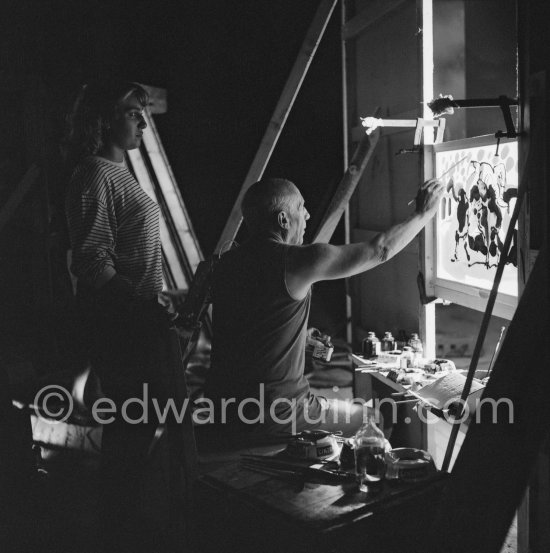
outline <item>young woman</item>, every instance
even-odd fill
[[[165,389],[170,317],[157,298],[162,288],[161,249],[159,227],[159,207],[142,189],[126,165],[125,152],[140,146],[146,124],[143,115],[149,96],[139,84],[127,82],[104,82],[83,86],[69,118],[69,129],[66,142],[69,160],[74,166],[66,195],[66,212],[72,251],[71,271],[77,277],[77,303],[82,320],[92,368],[99,377],[104,394],[116,407],[106,415],[102,443],[102,513],[105,522],[106,548],[110,551],[147,550],[148,540],[153,534],[143,517],[144,481],[147,476],[148,452],[156,427],[151,401],[155,397],[160,406],[167,396]]]

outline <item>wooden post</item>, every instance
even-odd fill
[[[348,100],[347,73],[347,60],[346,41],[341,36],[341,63],[342,85],[342,114],[343,122],[342,128],[343,140],[343,169],[347,172],[349,157],[349,141],[348,137],[349,133],[348,124]],[[346,321],[346,341],[351,345],[353,341],[352,304],[350,290],[350,279],[346,279],[345,284],[345,299]],[[344,230],[345,236],[344,240],[346,244],[350,243],[351,232],[349,203],[345,208],[344,219]],[[341,8],[340,12],[341,28],[344,28],[346,21],[346,4],[345,0],[341,0]]]
[[[367,165],[378,142],[379,132],[377,129],[369,136],[365,134],[361,141],[358,145],[349,166],[340,182],[331,202],[328,207],[314,236],[312,242],[328,242],[332,236],[337,225],[344,212],[355,189]]]
[[[418,52],[422,73],[419,85],[419,94],[423,101],[422,107],[419,113],[424,119],[432,118],[431,110],[427,106],[428,99],[433,98],[433,18],[432,7],[423,0],[417,0],[417,12],[420,18],[419,25],[424,30],[418,37]],[[434,295],[432,282],[434,274],[434,249],[435,222],[433,218],[419,234],[419,269],[424,277],[426,293],[429,297]],[[436,356],[436,335],[435,304],[432,302],[427,304],[418,303],[419,333],[424,345],[424,356],[432,358]],[[424,154],[420,162],[422,165],[420,169],[421,180],[425,180],[435,177],[433,162],[433,131],[424,133]],[[443,138],[444,123],[439,127],[439,122],[433,121],[436,125],[438,141]]]
[[[161,212],[160,222],[160,231],[163,259],[163,269],[169,274],[165,276],[167,288],[185,289],[189,287],[188,277],[185,272],[187,265],[180,262],[179,253],[180,249],[171,233],[166,221],[164,212]],[[140,149],[135,149],[127,152],[131,166],[140,185],[151,198],[159,205],[161,205],[153,182],[148,170]],[[186,244],[182,244],[184,252],[186,251]]]
[[[165,152],[153,119],[146,111],[144,115],[147,123],[143,136],[143,144],[147,153],[151,167],[158,183],[158,192],[162,194],[162,199],[166,206],[170,217],[165,217],[165,222],[182,245],[185,251],[185,256],[189,266],[189,279],[204,258],[197,238],[193,228],[180,191]]]
[[[215,249],[216,253],[220,251],[224,244],[234,239],[242,221],[240,207],[244,194],[252,184],[261,178],[286,122],[288,116],[326,28],[337,1],[338,0],[322,0],[318,8],[284,88],[250,168]]]

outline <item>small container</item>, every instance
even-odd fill
[[[419,354],[420,358],[422,356],[423,352],[423,345],[417,333],[412,333],[407,343],[408,346],[412,348],[413,352]]]
[[[400,368],[404,369],[409,368],[411,368],[413,365],[414,354],[412,348],[409,346],[405,346],[403,349],[400,359]]]
[[[396,338],[395,348],[399,350],[402,350],[407,344],[407,336],[404,330],[399,330],[398,334]]]
[[[322,335],[315,346],[312,354],[313,358],[317,358],[322,360],[326,362],[330,362],[334,349],[330,336]]]
[[[373,415],[369,412],[365,423],[358,431],[354,438],[355,467],[356,475],[360,492],[377,493],[381,491],[386,470],[385,459],[385,442],[384,435],[381,430],[377,427],[374,421]]]
[[[388,481],[416,482],[428,479],[436,473],[436,468],[433,460],[431,456],[428,452],[414,448],[397,448],[385,452],[386,473],[385,476]]]
[[[306,339],[307,350],[312,351],[312,357],[329,363],[334,350],[334,346],[331,342],[331,337],[325,334],[322,334],[317,328],[311,328]]]
[[[376,336],[374,332],[370,331],[367,335],[367,338],[364,339],[362,343],[362,353],[364,357],[368,358],[377,357],[380,353],[381,349],[381,345],[380,341]]]
[[[381,351],[386,352],[393,351],[395,348],[395,340],[391,332],[387,331],[384,335],[383,339],[381,341]]]
[[[417,333],[412,333],[408,341],[408,346],[412,348],[413,354],[413,361],[412,365],[418,368],[419,360],[423,355],[423,345]]]
[[[340,468],[346,470],[355,468],[354,446],[354,442],[353,438],[344,438],[339,458]]]

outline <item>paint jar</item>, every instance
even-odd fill
[[[407,345],[412,348],[413,354],[413,366],[418,367],[418,361],[423,355],[423,345],[417,333],[412,333],[408,341]]]
[[[395,348],[398,350],[402,350],[405,345],[406,347],[408,338],[404,330],[399,330],[395,343]]]
[[[405,346],[401,354],[400,359],[400,368],[403,369],[411,368],[413,365],[413,360],[414,354],[412,348],[408,346]]]
[[[386,352],[393,351],[395,348],[395,340],[391,332],[387,331],[388,332],[385,332],[384,336],[381,341],[381,351]]]
[[[413,352],[421,354],[423,353],[423,345],[417,333],[412,333],[407,343],[408,346],[412,348]]]
[[[380,353],[381,349],[381,345],[380,341],[376,336],[374,332],[370,331],[367,335],[367,338],[364,339],[362,343],[362,353],[364,357],[368,358],[377,357]]]

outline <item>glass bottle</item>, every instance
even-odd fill
[[[399,331],[397,336],[395,345],[396,349],[402,350],[405,345],[406,347],[408,338],[404,330],[403,329],[399,330]]]
[[[411,333],[411,335],[408,341],[407,345],[411,347],[414,353],[418,353],[421,357],[422,356],[423,350],[423,345],[417,333]]]
[[[412,348],[409,346],[405,346],[401,352],[401,356],[399,360],[399,366],[403,369],[408,369],[413,366],[413,360],[414,354]]]
[[[363,356],[369,358],[376,357],[380,354],[381,344],[379,340],[376,336],[374,332],[368,331],[367,338],[363,340],[362,345],[362,352]]]
[[[384,336],[381,342],[381,349],[383,352],[387,352],[392,351],[395,349],[395,340],[391,332],[387,331],[388,332],[385,332]]]
[[[400,359],[400,368],[403,369],[411,368],[413,365],[413,358],[414,354],[412,348],[409,346],[405,346],[401,354]]]
[[[374,413],[369,411],[365,422],[355,435],[354,442],[355,469],[360,491],[372,493],[376,493],[380,491],[383,485],[382,481],[385,473],[385,439],[383,433],[376,425],[374,419]]]
[[[417,333],[412,333],[408,341],[408,346],[412,347],[413,357],[413,366],[417,368],[419,359],[423,356],[423,345]]]

